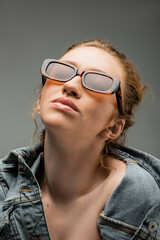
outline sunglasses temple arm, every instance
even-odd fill
[[[42,75],[42,85],[43,87],[46,81],[46,77]]]
[[[116,95],[117,103],[120,114],[122,114],[122,99],[120,85],[117,91],[116,90]]]

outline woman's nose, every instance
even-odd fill
[[[81,76],[75,76],[74,78],[64,83],[62,90],[62,93],[67,95],[77,97],[75,98],[80,98],[82,94],[82,89]]]

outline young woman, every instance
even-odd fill
[[[160,239],[160,164],[159,160],[143,152],[123,146],[126,130],[132,125],[133,109],[141,100],[145,88],[133,66],[126,58],[124,54],[120,53],[109,44],[98,40],[81,42],[71,46],[59,60],[51,59],[45,60],[42,66],[42,88],[37,102],[34,109],[40,116],[45,127],[41,136],[41,142],[34,147],[21,148],[13,151],[0,162],[0,239],[4,240],[8,239],[81,240],[96,240],[103,239],[108,240],[139,239]]]

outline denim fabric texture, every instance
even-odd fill
[[[113,192],[96,222],[103,240],[160,240],[160,160],[144,152],[131,148],[120,146],[111,153],[117,157],[117,158],[127,163],[127,169],[125,175],[120,183]],[[35,146],[34,150],[30,147],[21,148],[12,151],[4,158],[0,160],[0,240],[47,240],[51,239],[49,233],[43,207],[40,188],[35,176],[41,162],[43,162],[43,146],[39,144]]]

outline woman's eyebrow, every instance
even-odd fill
[[[78,64],[76,62],[69,60],[64,60],[63,62],[69,63],[75,66],[75,68],[76,66],[78,70],[79,69]],[[89,70],[93,71],[97,71],[105,74],[108,74],[102,70],[95,68],[89,68],[86,70],[84,71],[91,71]],[[81,70],[83,70],[82,68]]]

